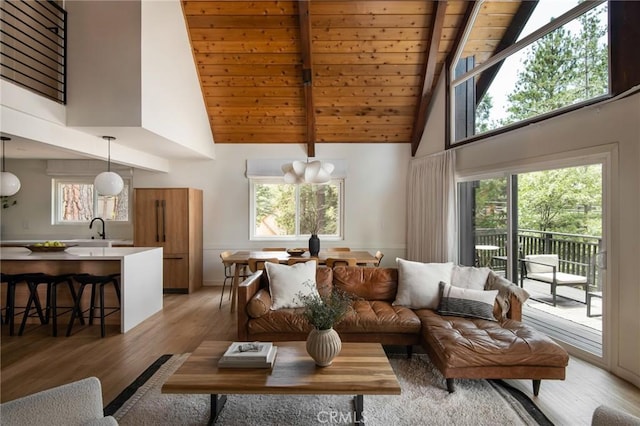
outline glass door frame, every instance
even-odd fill
[[[488,168],[480,172],[476,170],[467,174],[457,172],[456,187],[461,183],[478,181],[488,179],[507,178],[507,264],[505,273],[508,279],[517,285],[518,271],[518,250],[517,243],[517,229],[514,225],[517,219],[517,175],[531,172],[581,166],[592,164],[601,164],[602,176],[602,245],[604,253],[605,263],[600,271],[603,282],[602,341],[602,357],[572,346],[559,342],[567,349],[569,353],[594,364],[608,368],[612,358],[612,319],[609,314],[612,310],[612,286],[616,284],[612,278],[614,265],[611,261],[611,243],[613,230],[610,215],[612,200],[615,196],[612,178],[617,167],[617,144],[608,144],[602,146],[580,150],[576,152],[569,152],[556,156],[544,158],[537,158],[535,162],[527,161],[513,164],[498,170]],[[464,241],[459,239],[459,250],[461,254],[465,250]],[[462,216],[458,211],[458,222]],[[461,208],[463,203],[458,203]]]

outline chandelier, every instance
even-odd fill
[[[323,162],[316,160],[309,162],[307,159],[307,162],[299,161],[295,161],[282,165],[282,170],[284,173],[284,181],[288,184],[299,184],[303,183],[316,184],[325,184],[329,182],[331,178],[331,174],[334,169],[333,163]]]

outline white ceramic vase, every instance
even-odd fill
[[[331,365],[332,361],[339,353],[341,349],[341,340],[337,332],[332,328],[325,330],[319,330],[314,328],[309,334],[306,343],[306,348],[309,355],[313,358],[317,365],[323,367]]]

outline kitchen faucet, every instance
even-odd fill
[[[99,217],[96,217],[91,220],[89,227],[89,229],[93,229],[92,228],[94,221],[99,220],[102,224],[102,233],[98,232],[98,234],[103,240],[106,238],[106,234],[105,223],[103,219]]]

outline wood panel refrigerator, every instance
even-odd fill
[[[163,247],[163,291],[169,293],[189,293],[201,287],[203,279],[203,229],[202,225],[203,217],[203,199],[202,190],[190,188],[136,188],[134,194],[134,245],[141,247]]]

